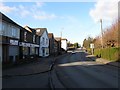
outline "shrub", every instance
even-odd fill
[[[98,57],[104,58],[105,59],[113,61],[120,61],[120,47],[118,48],[114,48],[116,47],[112,48],[108,48],[100,49],[95,49],[94,51],[94,55],[96,55]]]

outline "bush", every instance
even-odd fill
[[[120,47],[118,48],[114,48],[116,47],[112,48],[108,48],[100,49],[95,49],[94,51],[94,55],[96,55],[98,57],[104,58],[105,59],[113,61],[120,61]]]

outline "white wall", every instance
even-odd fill
[[[65,50],[67,50],[67,41],[65,40],[61,40],[61,47]]]
[[[40,38],[40,45],[39,52],[39,56],[43,56],[43,53],[42,48],[45,48],[45,56],[48,56],[49,54],[49,49],[48,51],[49,47],[49,39],[46,31],[45,31]],[[44,37],[44,41],[43,43],[43,39]],[[48,54],[46,54],[47,51]]]

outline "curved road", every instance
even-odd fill
[[[105,65],[92,60],[89,57],[88,59],[88,54],[84,52],[77,51],[76,53],[72,54],[72,53],[62,59],[56,61],[55,70],[56,74],[58,78],[58,79],[65,88],[118,88],[118,69],[119,68],[108,65]]]

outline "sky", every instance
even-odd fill
[[[26,26],[25,25],[29,26],[33,28],[47,28],[48,32],[49,33],[53,33],[54,35],[54,37],[61,37],[61,32],[62,34],[62,38],[66,38],[72,43],[78,42],[78,43],[82,45],[84,39],[88,37],[89,36],[93,37],[93,38],[99,35],[100,35],[101,30],[100,29],[100,19],[103,19],[103,29],[105,29],[110,26],[114,23],[118,16],[118,1],[120,0],[95,0],[97,1],[76,2],[72,2],[66,1],[68,2],[49,2],[29,1],[9,2],[0,2],[0,12],[4,13],[4,14],[17,23],[22,26]]]

